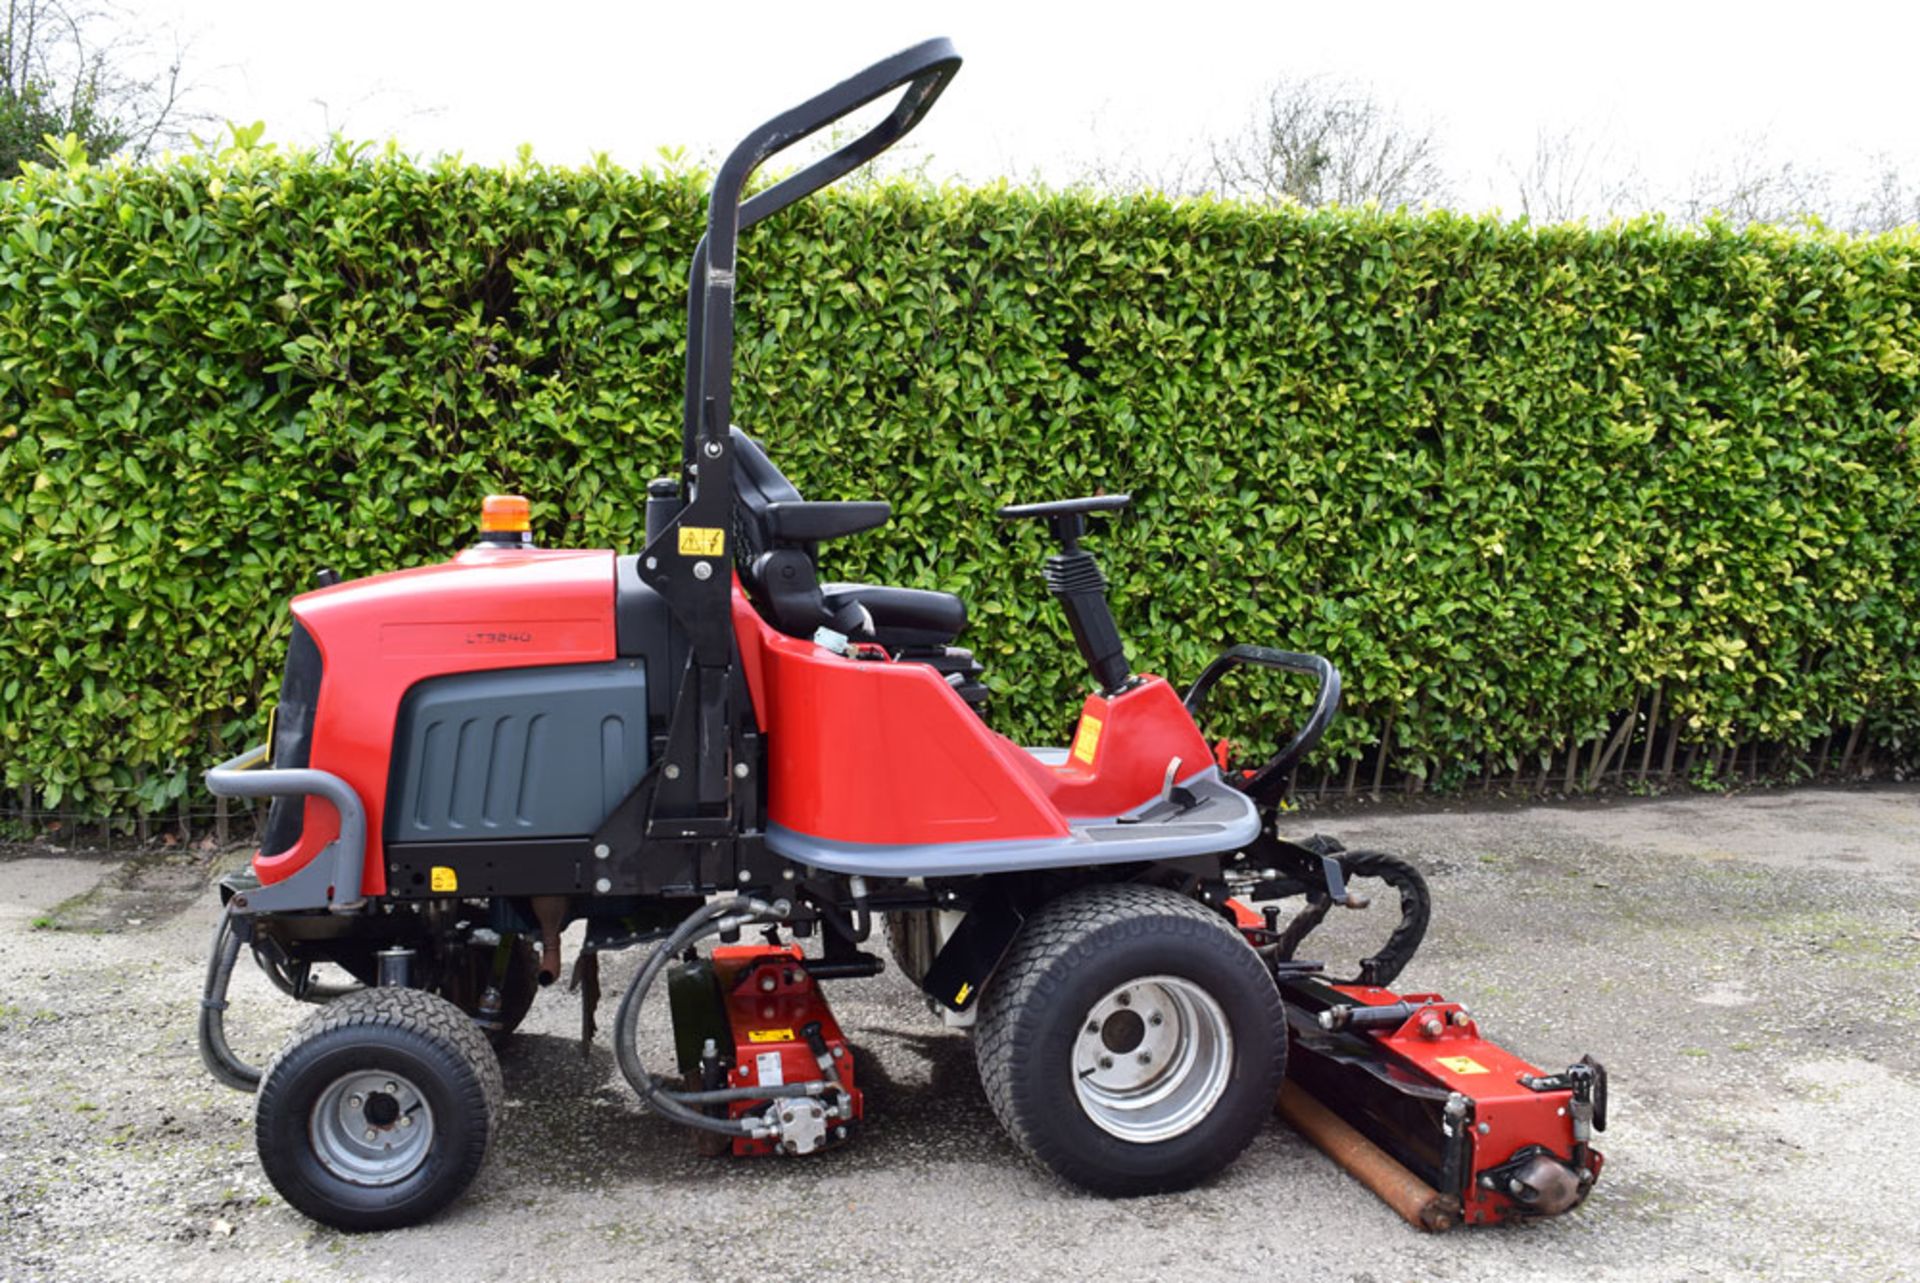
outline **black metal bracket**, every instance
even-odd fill
[[[952,936],[948,938],[920,984],[924,992],[953,1012],[965,1012],[977,999],[982,988],[999,965],[1027,916],[1003,889],[993,887],[977,899]]]
[[[1366,907],[1368,899],[1347,889],[1348,879],[1376,877],[1398,893],[1399,919],[1381,949],[1360,961],[1357,974],[1350,983],[1386,985],[1411,961],[1424,937],[1431,916],[1431,896],[1419,871],[1403,860],[1378,852],[1345,850],[1336,840],[1317,834],[1298,844],[1264,832],[1245,853],[1250,862],[1274,874],[1257,881],[1245,895],[1255,903],[1306,892],[1309,901],[1283,929],[1272,935],[1275,962],[1289,960],[1337,902],[1352,907]],[[1277,926],[1277,911],[1267,929]]]
[[[1579,1062],[1556,1074],[1546,1075],[1519,1075],[1519,1085],[1539,1093],[1566,1090],[1571,1092],[1576,1110],[1590,1119],[1593,1130],[1602,1132],[1606,1131],[1608,1087],[1607,1072],[1603,1064],[1590,1055],[1585,1055]]]

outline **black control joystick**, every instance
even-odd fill
[[[1127,687],[1132,672],[1106,596],[1106,581],[1093,555],[1079,546],[1090,514],[1121,509],[1130,502],[1130,493],[1039,503],[1003,506],[996,511],[1000,519],[1045,519],[1062,550],[1048,557],[1043,571],[1049,590],[1060,599],[1076,643],[1103,694],[1112,695]]]

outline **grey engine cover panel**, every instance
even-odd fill
[[[634,787],[648,764],[648,714],[646,664],[639,658],[624,658],[612,662],[461,674],[430,679],[414,686],[404,698],[398,723],[384,835],[388,843],[587,836]]]

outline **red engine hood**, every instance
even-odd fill
[[[367,811],[368,846],[363,888],[370,895],[385,891],[382,837],[392,741],[400,700],[410,686],[429,677],[474,670],[604,661],[616,658],[615,555],[611,550],[566,551],[483,547],[464,552],[448,563],[379,575],[311,592],[294,599],[292,612],[311,634],[322,656],[323,678],[315,713],[310,765],[342,776],[358,793]],[[325,801],[308,799],[301,841],[288,852],[261,853],[254,864],[263,882],[277,881],[298,869],[338,833],[338,817]]]

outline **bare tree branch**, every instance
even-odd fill
[[[203,120],[185,110],[189,87],[182,77],[187,51],[176,38],[170,57],[157,58],[148,37],[136,29],[126,11],[109,0],[8,0],[0,41],[0,174],[11,174],[21,162],[41,156],[44,137],[74,135],[89,157],[97,159],[118,153],[141,159],[158,146],[187,140],[191,128]]]
[[[1836,222],[1835,176],[1829,171],[1777,159],[1766,133],[1745,134],[1717,151],[1718,160],[1694,171],[1677,202],[1679,215],[1690,223],[1716,216],[1738,228],[1760,223],[1789,224],[1813,217]]]
[[[1872,159],[1876,171],[1867,190],[1856,203],[1846,223],[1849,230],[1871,233],[1884,232],[1920,223],[1920,191],[1909,185],[1897,165],[1884,154]]]
[[[1518,191],[1521,213],[1534,223],[1565,222],[1583,217],[1608,217],[1644,210],[1647,203],[1645,184],[1636,163],[1623,159],[1605,136],[1572,127],[1552,131],[1544,127],[1537,132],[1534,151],[1524,167],[1505,161],[1507,175]]]
[[[1311,206],[1376,201],[1385,206],[1442,204],[1449,192],[1433,127],[1409,125],[1362,86],[1317,79],[1277,81],[1242,132],[1212,142],[1207,153],[1212,187],[1221,194],[1272,203],[1290,199]]]

